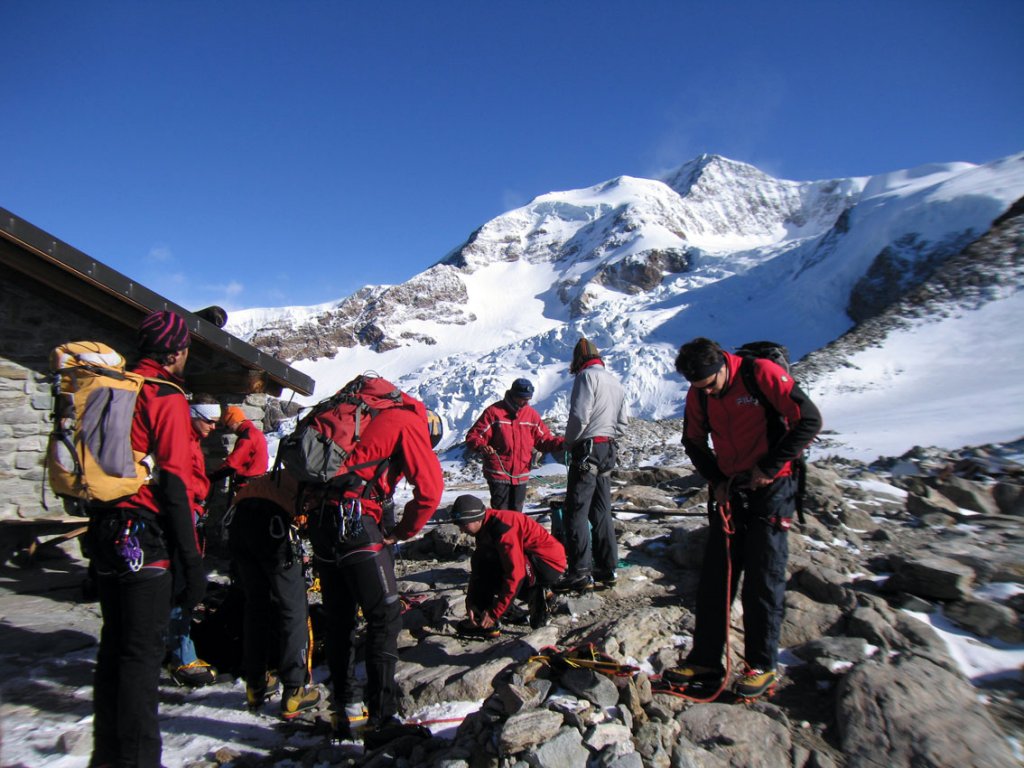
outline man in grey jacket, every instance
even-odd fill
[[[624,390],[617,378],[606,369],[595,344],[582,337],[575,346],[570,371],[575,377],[565,435],[565,444],[571,455],[564,520],[568,566],[565,576],[554,587],[555,591],[581,591],[593,587],[595,581],[607,589],[615,584],[618,552],[611,512],[610,473],[616,462],[616,440],[624,434],[628,421]]]

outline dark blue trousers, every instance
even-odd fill
[[[746,662],[750,667],[772,671],[777,666],[779,641],[783,616],[788,550],[788,531],[778,520],[791,518],[795,508],[797,484],[793,478],[785,477],[758,491],[738,491],[731,494],[730,505],[734,531],[730,542],[731,572],[730,597],[734,598],[742,576],[742,597]],[[717,509],[710,513],[710,533],[705,550],[696,603],[696,622],[693,647],[688,657],[690,663],[712,668],[721,668],[726,638],[726,623],[731,606],[726,603],[727,560],[725,556],[726,540],[721,517]]]

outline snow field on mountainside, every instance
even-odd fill
[[[811,395],[823,414],[826,429],[841,444],[826,451],[871,462],[880,455],[897,456],[915,445],[953,448],[1014,439],[1024,434],[1024,402],[1021,397],[1024,374],[1024,333],[1020,332],[1024,311],[1024,291],[988,304],[979,309],[939,320],[919,322],[890,334],[882,348],[869,348],[850,356],[848,365],[815,382]]]

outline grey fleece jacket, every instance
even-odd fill
[[[596,437],[621,438],[628,424],[628,409],[626,405],[624,389],[618,379],[600,363],[585,368],[576,376],[571,396],[570,409],[565,434],[566,447],[570,449],[581,441]]]

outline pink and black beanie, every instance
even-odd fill
[[[190,347],[190,335],[184,319],[179,315],[170,311],[163,310],[150,313],[139,325],[137,344],[140,353],[172,353]]]

